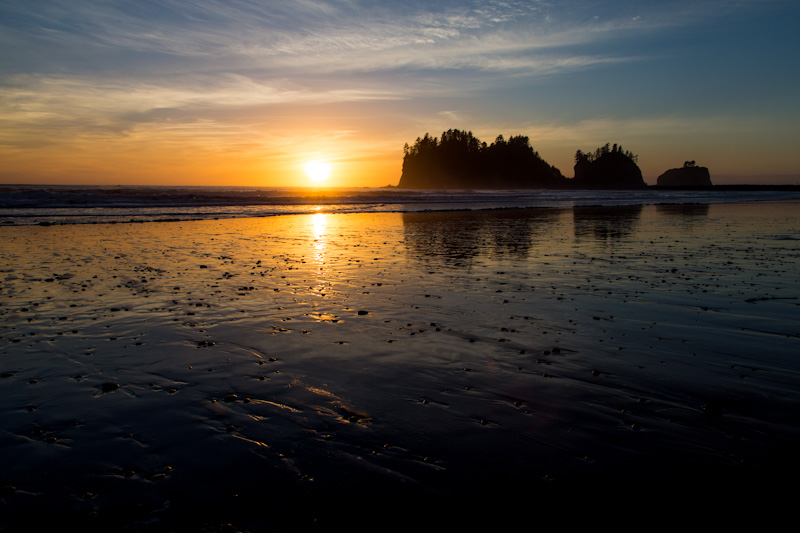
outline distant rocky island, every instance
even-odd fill
[[[422,137],[418,137],[412,146],[405,144],[402,175],[398,187],[410,189],[552,189],[637,189],[647,187],[637,164],[637,156],[617,145],[606,144],[593,152],[585,153],[578,149],[575,158],[575,178],[567,178],[555,167],[543,160],[531,145],[528,136],[512,136],[507,140],[500,134],[491,145],[481,141],[468,131],[452,129],[442,133],[441,140],[427,133]]]
[[[708,168],[697,166],[695,161],[686,161],[682,168],[676,168],[668,170],[662,174],[657,179],[657,186],[662,187],[708,187],[712,186],[710,175]]]
[[[562,188],[568,187],[568,181],[559,170],[545,162],[531,146],[527,136],[513,136],[506,140],[500,134],[490,146],[479,140],[470,132],[451,129],[442,133],[441,140],[426,133],[411,146],[405,144],[402,175],[398,187],[414,189],[507,189]]]
[[[583,189],[641,189],[647,187],[640,169],[637,164],[638,156],[628,151],[623,150],[621,146],[608,144],[599,148],[593,153],[583,153],[580,149],[575,154],[574,178],[571,183],[572,187]]]
[[[440,139],[427,133],[422,137],[418,137],[412,146],[405,144],[402,173],[398,188],[415,189],[600,189],[633,190],[647,188],[638,164],[638,156],[616,144],[608,143],[592,152],[576,151],[573,178],[564,177],[560,170],[544,161],[531,145],[528,136],[512,136],[507,140],[499,134],[493,143],[482,142],[469,131],[451,129],[442,133]],[[656,188],[713,188],[708,168],[695,165],[695,161],[686,161],[682,168],[669,169],[658,177]],[[766,186],[744,186],[762,188]]]

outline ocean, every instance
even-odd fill
[[[276,188],[224,187],[18,185],[2,185],[0,189],[0,225],[43,225],[195,220],[323,213],[329,214],[350,213],[412,212],[543,207],[611,206],[677,204],[706,204],[795,199],[800,198],[800,191],[699,191],[656,190],[618,191],[592,190],[410,190],[391,188]]]

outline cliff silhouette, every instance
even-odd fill
[[[712,186],[710,175],[708,168],[696,166],[695,161],[685,161],[683,168],[676,168],[668,170],[662,174],[657,179],[657,186],[664,187],[708,187]]]
[[[576,151],[574,171],[576,175],[572,181],[573,187],[583,189],[641,189],[647,186],[643,179],[642,173],[637,164],[638,157],[632,153],[624,150],[616,144],[612,146],[606,144],[592,153],[584,153],[580,150]]]
[[[405,145],[402,174],[398,187],[418,189],[507,189],[568,188],[568,181],[558,169],[545,162],[531,146],[527,136],[512,136],[506,141],[500,134],[490,146],[482,142],[470,132],[452,129],[442,133],[441,140],[426,133],[423,138],[417,138],[413,146]]]

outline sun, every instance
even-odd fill
[[[327,180],[330,176],[332,165],[324,161],[317,160],[308,162],[303,165],[304,170],[311,182],[316,183],[321,183]]]

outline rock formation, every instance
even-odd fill
[[[572,182],[573,187],[585,189],[638,189],[646,187],[641,171],[636,162],[637,156],[622,149],[622,147],[615,144],[611,147],[607,144],[599,148],[593,153],[584,153],[578,150],[575,157],[575,176]]]
[[[501,134],[490,146],[477,139],[472,133],[458,130],[449,130],[442,133],[441,140],[426,133],[424,137],[418,138],[413,146],[405,145],[402,174],[398,187],[418,189],[509,189],[564,188],[569,185],[559,170],[545,162],[531,146],[527,136],[513,136],[506,141]]]
[[[668,170],[657,178],[657,185],[663,187],[708,187],[712,186],[710,175],[708,168],[696,166],[695,161],[685,161],[683,168],[676,168]]]

